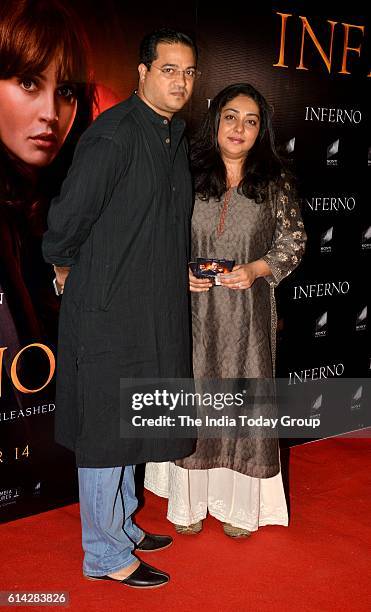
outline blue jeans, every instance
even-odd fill
[[[80,504],[80,512],[82,528],[82,543],[85,555],[83,565],[84,574],[94,576],[100,576],[117,571],[132,564],[137,559],[132,553],[135,544],[139,543],[144,534],[132,521],[132,515],[136,510],[138,503],[135,493],[135,487],[134,478],[135,466],[125,466],[108,468],[78,468]]]

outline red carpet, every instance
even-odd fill
[[[174,535],[175,542],[171,548],[158,553],[143,555],[143,559],[171,573],[171,583],[166,587],[145,591],[131,589],[110,583],[87,582],[81,575],[80,525],[77,505],[67,507],[9,523],[1,527],[1,590],[69,591],[72,610],[106,611],[113,610],[154,612],[183,611],[284,611],[371,611],[371,439],[332,439],[296,447],[291,450],[289,473],[290,477],[291,523],[289,528],[274,526],[263,527],[247,540],[233,541],[223,535],[219,522],[209,517],[201,535],[190,537]],[[147,530],[159,533],[173,533],[173,528],[165,519],[166,501],[147,493],[145,508],[137,515],[138,523]],[[33,606],[33,610],[45,610],[45,607]]]

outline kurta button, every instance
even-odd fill
[[[166,138],[165,141],[166,144],[169,144],[170,142],[170,138]]]
[[[174,193],[176,189],[173,185],[172,190]]]
[[[168,124],[168,120],[166,119],[164,119],[163,122],[166,126]]]

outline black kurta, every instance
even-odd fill
[[[78,467],[106,467],[179,458],[191,453],[194,445],[192,440],[130,440],[120,437],[119,378],[168,377],[190,377],[190,344],[187,264],[192,193],[186,146],[183,136],[184,123],[175,117],[171,122],[153,111],[135,95],[102,114],[84,134],[78,145],[72,165],[59,197],[52,202],[43,247],[45,259],[52,264],[72,267],[65,286],[60,315],[57,384],[56,441],[75,451]]]

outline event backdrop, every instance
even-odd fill
[[[94,71],[99,93],[99,112],[130,95],[136,86],[138,43],[145,33],[157,27],[170,26],[186,31],[195,37],[199,47],[201,76],[192,101],[184,114],[191,134],[196,129],[211,99],[221,88],[233,82],[248,81],[259,89],[273,106],[277,144],[298,178],[304,221],[308,236],[307,252],[299,268],[278,288],[279,332],[277,373],[291,385],[300,385],[309,380],[340,377],[361,379],[371,376],[371,355],[368,316],[371,243],[371,217],[368,191],[370,167],[369,99],[368,94],[371,74],[370,31],[366,17],[327,12],[321,16],[311,14],[310,3],[279,2],[275,4],[259,3],[262,12],[258,15],[250,12],[248,3],[236,1],[223,6],[199,1],[143,3],[107,0],[103,3],[75,0],[72,4],[89,37]],[[54,404],[55,332],[41,338],[29,336],[22,342],[20,313],[23,306],[12,297],[7,280],[0,274],[0,367],[1,384],[0,499],[0,520],[8,520],[70,502],[76,498],[76,480],[73,455],[53,443],[53,416],[58,407]],[[370,424],[361,383],[354,380],[354,389],[344,406],[348,432]],[[52,274],[49,269],[51,315],[56,321],[58,308],[52,295]],[[9,350],[7,339],[11,333],[17,340]],[[313,410],[321,412],[321,400],[317,398]]]

